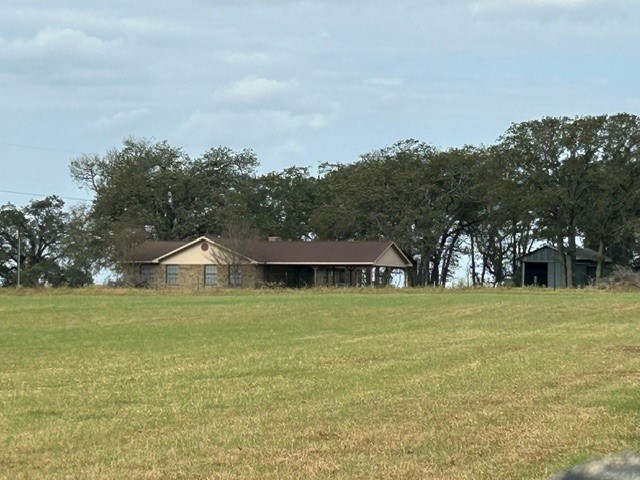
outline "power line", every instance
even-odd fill
[[[5,146],[20,148],[30,149],[35,150],[47,151],[72,154],[83,155],[87,152],[82,152],[70,150],[61,149],[50,147],[44,147],[29,145],[20,144],[0,141],[0,145]]]
[[[0,188],[0,193],[4,193],[36,197],[47,197],[52,195],[50,195],[35,193],[23,192],[7,190],[1,190]],[[58,197],[62,199],[76,201],[88,202],[93,201],[90,199],[81,198],[75,197],[71,197],[56,195]]]

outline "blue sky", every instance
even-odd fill
[[[640,2],[633,0],[395,0],[304,0],[220,0],[172,2],[4,0],[0,26],[0,203],[22,204],[34,197],[7,192],[54,194],[75,198],[91,198],[71,182],[68,161],[81,154],[104,153],[130,136],[167,140],[194,156],[219,145],[255,150],[264,171],[280,170],[290,165],[315,166],[321,161],[348,162],[365,153],[405,138],[415,138],[443,147],[492,143],[513,123],[549,115],[594,115],[619,112],[640,113]]]

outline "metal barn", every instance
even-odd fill
[[[547,245],[531,252],[521,258],[522,266],[522,272],[521,285],[526,286],[537,285],[552,288],[566,288],[566,274],[560,253],[557,248]],[[586,286],[595,279],[598,255],[596,251],[586,248],[576,248],[576,264],[573,274],[574,286]],[[611,274],[611,260],[606,257],[602,269],[602,277]]]

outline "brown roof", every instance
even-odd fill
[[[309,242],[295,241],[233,241],[228,239],[204,237],[210,241],[223,247],[241,254],[259,263],[274,264],[339,265],[372,265],[390,248],[394,249],[410,266],[410,261],[392,241],[313,241]],[[126,262],[144,263],[155,262],[159,259],[203,238],[193,241],[146,241],[126,257]]]
[[[139,245],[130,252],[125,255],[125,262],[130,262],[141,263],[152,262],[158,258],[163,256],[190,243],[189,241],[146,241]]]
[[[262,263],[326,264],[372,264],[394,243],[389,241],[383,242],[372,241],[368,242],[360,241],[356,242],[346,241],[313,241],[309,242],[293,241],[278,241],[274,242],[257,242],[249,256]]]

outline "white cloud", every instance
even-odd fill
[[[236,82],[232,85],[220,91],[214,95],[214,99],[218,99],[235,102],[252,102],[264,99],[288,91],[293,84],[291,81],[282,81],[252,76],[248,76]]]
[[[75,56],[79,55],[85,57],[105,54],[121,44],[121,40],[104,40],[87,34],[82,31],[68,28],[47,27],[41,30],[34,36],[30,38],[19,38],[12,41],[5,40],[0,43],[0,50],[3,54],[18,57],[34,57],[54,55]]]
[[[140,120],[149,114],[149,109],[136,109],[131,111],[119,112],[110,116],[103,115],[94,122],[92,122],[91,126],[96,129],[100,129],[100,130],[117,128],[130,125]]]
[[[295,113],[284,110],[258,110],[246,112],[228,112],[216,113],[198,112],[194,113],[178,127],[177,135],[178,139],[187,139],[205,144],[230,144],[252,145],[257,142],[276,141],[276,137],[301,129],[318,130],[325,128],[336,116],[332,113]]]

